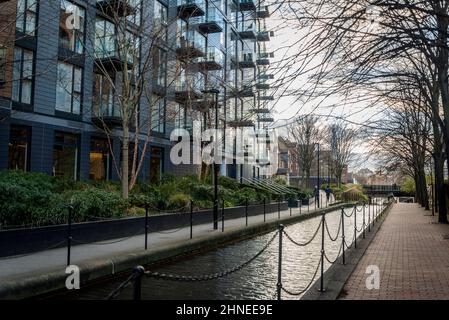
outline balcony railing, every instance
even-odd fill
[[[274,53],[270,52],[261,52],[258,54],[257,63],[257,64],[261,66],[265,65],[269,65],[270,63],[270,62],[269,58],[273,58],[274,57]]]
[[[217,33],[222,32],[224,27],[223,18],[219,12],[216,8],[209,8],[206,15],[194,19],[199,23],[199,30],[204,33]]]
[[[195,30],[190,30],[182,35],[178,38],[177,49],[176,51],[179,57],[186,59],[189,58],[195,58],[202,57],[206,54],[205,49],[206,41],[205,37]]]
[[[266,91],[262,91],[264,92],[260,92],[258,99],[262,101],[273,101],[274,99],[274,98],[273,94]]]
[[[207,70],[221,70],[224,66],[224,55],[222,51],[215,47],[212,46],[207,48],[206,54],[205,56],[198,59],[198,63],[202,69]]]
[[[260,18],[269,18],[271,14],[270,14],[269,10],[269,6],[265,6],[267,5],[260,7],[257,12],[257,17]]]
[[[250,22],[243,24],[240,30],[239,29],[239,34],[240,38],[245,40],[248,39],[256,39],[256,25],[254,21],[250,21]]]
[[[256,88],[259,90],[265,90],[270,89],[270,84],[265,80],[259,79],[258,83],[256,84]]]
[[[200,76],[181,76],[175,81],[175,100],[180,103],[193,102],[203,97],[202,91],[205,87],[204,77]]]
[[[120,54],[115,44],[111,43],[99,43],[95,49],[95,53],[96,65],[97,69],[105,69],[105,71],[118,71],[116,72],[124,71],[126,67],[126,69],[131,70],[133,67],[133,59],[134,57],[130,54],[125,58],[123,54]]]
[[[257,34],[257,41],[262,42],[270,41],[270,37],[272,37],[274,36],[274,32],[272,31],[260,30]]]
[[[239,64],[240,68],[254,68],[255,66],[254,52],[243,52],[242,54],[241,52],[241,57],[239,61]]]
[[[118,127],[122,125],[122,118],[121,114],[120,109],[112,104],[104,106],[95,106],[95,104],[93,108],[92,121],[96,126],[102,127],[105,125],[110,128],[114,127]]]
[[[124,17],[136,14],[136,9],[138,5],[137,0],[97,0],[96,2],[97,10],[109,16],[113,16],[117,15],[120,17]]]
[[[242,11],[249,11],[256,10],[256,5],[254,0],[234,0],[234,1],[238,7],[239,10]]]
[[[178,17],[185,19],[201,16],[205,15],[205,1],[203,0],[177,0],[177,5]]]

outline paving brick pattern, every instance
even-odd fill
[[[449,240],[444,240],[443,235],[449,235],[449,226],[432,223],[436,221],[436,217],[432,217],[425,211],[415,204],[395,204],[378,232],[343,289],[339,299],[372,300],[405,300],[440,299],[449,300]],[[380,270],[380,289],[367,290],[366,280],[369,275],[366,271],[369,265],[377,265]]]

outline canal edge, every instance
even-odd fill
[[[79,264],[81,287],[86,286],[95,281],[100,281],[109,277],[129,271],[137,265],[149,265],[159,263],[173,259],[202,252],[210,251],[230,243],[235,243],[271,232],[276,230],[280,224],[288,225],[298,223],[342,208],[353,207],[355,203],[347,203],[328,207],[308,213],[281,218],[280,220],[270,221],[265,223],[261,222],[247,227],[243,226],[231,228],[223,232],[198,237],[191,240],[185,240],[163,245],[156,249],[144,250],[135,250],[122,252],[106,257],[87,260]],[[65,282],[67,277],[65,265],[58,268],[43,269],[38,273],[24,274],[3,280],[0,284],[0,299],[26,299],[51,294],[65,289]]]

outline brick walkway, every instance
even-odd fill
[[[415,204],[396,204],[389,214],[361,260],[343,289],[340,299],[378,299],[382,300],[407,299],[449,299],[449,240],[444,240],[442,235],[449,235],[449,225],[431,224],[437,219],[427,216],[429,212],[424,211]],[[380,270],[380,290],[368,290],[365,283],[368,276],[365,272],[369,265],[377,265]]]

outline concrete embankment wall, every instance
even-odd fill
[[[277,229],[280,224],[288,225],[300,222],[320,215],[324,212],[331,212],[353,204],[341,204],[312,212],[283,218],[279,220],[256,224],[245,227],[230,228],[224,232],[218,232],[208,235],[198,237],[188,241],[184,240],[176,243],[172,243],[147,250],[137,250],[118,254],[105,258],[89,260],[79,264],[81,281],[81,286],[96,280],[113,276],[118,273],[129,272],[137,265],[148,265],[182,257],[200,252],[208,251],[227,244],[270,232]],[[43,270],[38,274],[29,274],[4,281],[0,284],[0,299],[20,299],[33,297],[65,289],[66,276],[64,267],[58,270]]]

